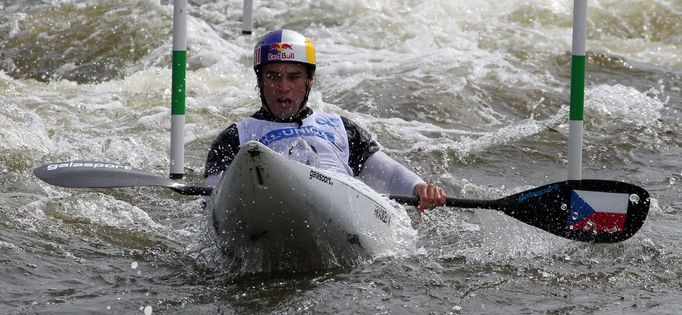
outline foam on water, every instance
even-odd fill
[[[601,123],[616,120],[620,122],[621,126],[655,128],[660,125],[661,114],[660,111],[664,108],[666,101],[657,98],[658,91],[652,87],[651,91],[639,91],[634,88],[621,85],[608,85],[602,84],[591,88],[586,91],[586,109],[595,120]]]
[[[13,216],[16,222],[21,224],[22,228],[36,232],[59,231],[67,239],[72,232],[77,235],[85,230],[95,231],[100,228],[109,228],[137,233],[161,233],[165,227],[153,221],[146,212],[137,207],[108,195],[97,193],[87,193],[68,196],[62,196],[57,198],[35,201],[17,209]],[[59,234],[52,234],[53,238]]]
[[[0,111],[0,123],[5,128],[0,128],[0,149],[9,154],[18,148],[29,151],[33,151],[38,154],[45,154],[48,149],[54,145],[48,135],[42,117],[31,111],[26,111],[23,107],[19,107],[13,104],[5,104]]]

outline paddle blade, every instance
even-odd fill
[[[648,213],[650,202],[649,193],[642,188],[628,183],[604,180],[580,180],[560,182],[548,185],[500,199],[499,206],[495,208],[521,221],[559,236],[573,240],[600,243],[610,243],[619,242],[627,239],[633,235],[641,228]]]
[[[34,175],[49,184],[62,187],[73,188],[105,188],[138,186],[172,186],[174,182],[158,175],[141,170],[135,169],[129,166],[112,163],[87,161],[72,161],[68,162],[59,162],[43,165],[34,169]]]
[[[179,183],[164,177],[128,166],[113,163],[85,161],[71,161],[69,162],[58,162],[44,165],[34,169],[34,175],[49,184],[62,187],[71,188],[107,188],[124,187],[147,186],[160,186],[169,188],[183,195],[211,195],[212,191],[211,187],[192,186]]]

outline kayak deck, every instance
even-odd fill
[[[353,264],[367,258],[392,254],[405,243],[405,235],[414,234],[404,209],[395,207],[386,199],[358,180],[345,175],[319,169],[293,161],[258,142],[249,142],[243,146],[215,189],[208,203],[209,210],[213,215],[213,224],[223,249],[232,259],[232,268],[247,272],[288,271],[322,269]]]

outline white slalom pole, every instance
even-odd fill
[[[243,28],[242,33],[245,34],[250,34],[252,33],[252,29],[253,5],[253,0],[244,0],[243,5]]]
[[[586,30],[587,8],[587,0],[574,0],[573,25],[572,47],[570,104],[569,125],[568,160],[568,180],[582,180],[582,154],[583,132],[584,93],[585,83],[585,72]]]
[[[186,80],[186,38],[187,0],[174,0],[173,31],[172,74],[171,134],[170,163],[170,178],[175,179],[181,179],[184,175],[184,136],[185,114]]]

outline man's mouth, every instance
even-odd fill
[[[291,105],[292,101],[291,99],[285,97],[283,98],[277,98],[277,102],[283,105]]]

